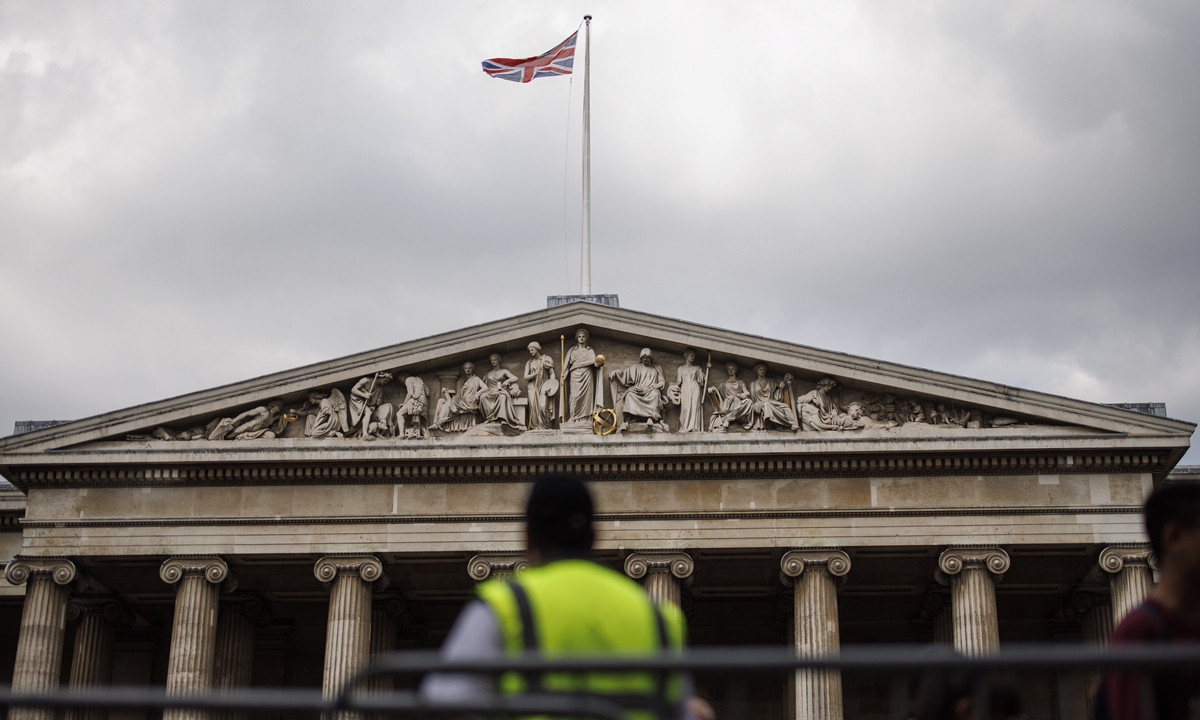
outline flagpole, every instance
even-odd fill
[[[582,219],[581,284],[581,294],[586,296],[591,294],[590,249],[590,27],[591,15],[585,15],[585,53],[584,76],[583,117],[583,154],[582,165],[583,171],[582,188],[583,196]]]

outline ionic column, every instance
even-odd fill
[[[998,623],[994,585],[1010,567],[1011,561],[1006,552],[998,548],[980,547],[958,547],[945,550],[939,558],[939,570],[950,579],[954,645],[959,652],[969,655],[979,655],[995,651],[999,646]]]
[[[1071,607],[1079,618],[1082,643],[1095,646],[1106,646],[1111,638],[1113,627],[1113,613],[1108,592],[1090,592],[1077,589],[1070,601]],[[1099,681],[1099,671],[1089,670],[1083,673],[1083,706],[1085,710],[1085,717],[1090,718],[1094,717],[1093,696]]]
[[[398,625],[407,617],[407,607],[401,597],[384,597],[375,599],[372,605],[369,651],[370,657],[395,651]],[[366,688],[373,691],[384,692],[391,691],[394,687],[394,677],[390,675],[377,675],[368,680]]]
[[[18,692],[39,692],[51,690],[59,685],[62,654],[64,640],[66,607],[71,584],[78,574],[73,563],[65,558],[23,558],[18,556],[5,568],[5,578],[11,585],[28,584],[23,607],[12,685],[12,690]],[[8,715],[11,720],[53,720],[55,713],[53,709],[11,708]]]
[[[799,656],[814,656],[836,654],[840,645],[837,600],[837,581],[850,571],[850,557],[840,550],[791,550],[782,557],[781,566],[786,585],[790,579],[794,594],[794,645]],[[795,719],[800,720],[841,720],[843,713],[842,690],[839,672],[800,670],[795,675]]]
[[[477,582],[482,582],[490,578],[508,578],[528,568],[530,563],[522,556],[516,555],[492,555],[481,554],[472,557],[468,563],[468,575]]]
[[[348,681],[368,663],[371,631],[371,606],[374,589],[385,589],[387,582],[381,562],[373,556],[326,556],[317,561],[314,570],[315,575],[330,591],[323,680],[324,697],[333,697],[339,694]],[[344,713],[339,717],[350,718],[358,714]]]
[[[217,619],[219,595],[224,584],[228,590],[236,587],[226,563],[218,557],[194,557],[182,556],[168,559],[160,568],[160,578],[176,588],[176,600],[166,684],[168,694],[187,694],[208,690],[213,687]],[[189,709],[169,709],[164,712],[164,720],[196,720],[210,716],[206,712]]]
[[[647,593],[655,603],[669,602],[679,607],[682,601],[682,582],[690,578],[694,569],[694,562],[688,554],[677,552],[668,553],[636,552],[627,557],[624,566],[626,575],[636,580],[640,580]]]
[[[1145,601],[1153,588],[1153,578],[1152,571],[1157,570],[1157,561],[1148,544],[1121,544],[1105,548],[1100,554],[1098,563],[1101,569],[1108,573],[1111,591],[1112,621],[1114,627],[1119,624],[1126,614]]]
[[[944,592],[929,591],[922,600],[919,612],[919,616],[922,621],[930,624],[934,644],[953,645],[953,620],[949,595]]]
[[[68,604],[66,613],[67,621],[80,620],[75,633],[75,640],[68,686],[73,689],[110,685],[117,627],[126,613],[120,603],[110,598],[80,598],[71,600]],[[66,710],[66,719],[71,720],[102,720],[108,715],[104,709],[73,709]]]
[[[213,688],[219,690],[246,688],[251,685],[253,673],[255,633],[257,627],[269,625],[271,615],[264,602],[257,596],[226,598],[220,602],[216,630]],[[238,720],[247,716],[244,712],[219,711],[214,715],[221,720]]]

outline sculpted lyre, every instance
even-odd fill
[[[696,352],[690,348],[683,351],[684,364],[677,368],[676,381],[668,390],[668,396],[672,404],[679,406],[680,410],[679,433],[704,431],[702,414],[704,369],[695,364]]]
[[[484,422],[498,422],[523,432],[524,428],[518,419],[512,401],[519,393],[518,378],[509,371],[501,367],[502,356],[494,352],[489,358],[492,369],[483,377],[487,388],[479,395],[479,408],[483,416]]]
[[[479,408],[479,397],[487,388],[483,380],[474,374],[474,365],[469,361],[462,366],[466,378],[460,390],[443,386],[435,413],[434,422],[430,428],[453,432],[461,432],[474,426]]]
[[[528,400],[529,428],[536,430],[552,429],[554,417],[554,405],[553,398],[557,395],[559,387],[555,374],[553,360],[550,356],[542,354],[540,344],[532,341],[528,346],[531,359],[526,362],[523,377],[526,382],[526,391]]]
[[[662,423],[663,391],[666,385],[663,369],[658,364],[654,363],[650,349],[644,348],[640,353],[639,362],[621,371],[614,372],[611,377],[614,387],[614,405],[618,412],[619,429],[623,431],[629,428],[628,418],[636,418],[644,420],[647,425],[659,431],[667,431],[666,425]]]
[[[590,427],[592,414],[603,405],[601,376],[604,363],[603,356],[598,356],[588,344],[589,334],[586,329],[580,328],[575,333],[576,345],[567,350],[564,360],[564,384],[568,392],[567,415],[567,423],[587,423]]]
[[[753,404],[749,391],[743,381],[738,378],[738,367],[736,363],[730,362],[726,364],[727,376],[726,380],[714,387],[708,389],[714,400],[715,409],[710,419],[710,430],[716,432],[725,432],[731,423],[748,417],[751,412]]]

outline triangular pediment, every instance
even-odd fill
[[[595,426],[602,432],[617,424],[614,440],[638,434],[638,441],[677,435],[690,423],[697,439],[761,433],[776,439],[961,437],[1114,433],[1190,437],[1193,424],[952,375],[838,353],[626,310],[585,303],[574,303],[148,404],[0,440],[0,456],[99,446],[157,450],[235,447],[354,447],[361,444],[450,443],[465,437],[505,443],[572,433],[593,434],[592,419],[581,422],[579,400],[589,384],[599,395],[594,406],[619,410]],[[573,365],[564,376],[564,348],[571,349],[577,328],[588,330],[587,346],[606,361],[585,378],[586,352],[567,353]],[[540,343],[549,370],[527,382],[531,342]],[[644,347],[652,354],[644,370],[633,370]],[[684,350],[695,349],[695,369],[685,368]],[[538,430],[534,415],[550,416],[549,428]],[[489,377],[491,354],[500,355],[498,372]],[[476,380],[467,381],[466,362],[474,363]],[[438,405],[454,403],[438,423]],[[764,381],[756,384],[758,364],[766,365]],[[733,378],[725,370],[730,362],[738,366]]]

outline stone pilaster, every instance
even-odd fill
[[[516,555],[492,555],[481,554],[472,557],[468,563],[468,573],[473,580],[480,582],[490,578],[507,578],[528,568],[530,563],[522,556]]]
[[[51,690],[59,685],[68,595],[78,573],[73,563],[65,558],[24,558],[17,556],[5,569],[5,580],[14,585],[27,584],[11,689],[18,692],[39,692]],[[53,720],[56,711],[50,709],[12,708],[7,716],[12,720]]]
[[[68,621],[79,621],[75,634],[75,640],[68,686],[75,689],[110,685],[117,627],[124,617],[130,617],[119,602],[111,598],[77,598],[68,603],[66,615]],[[66,720],[104,720],[108,712],[100,709],[68,709],[65,714]]]
[[[1153,588],[1153,578],[1152,571],[1157,570],[1157,561],[1148,544],[1122,544],[1106,547],[1100,554],[1098,563],[1100,568],[1109,575],[1110,582],[1113,626],[1118,625],[1128,612],[1140,605],[1148,596]]]
[[[627,557],[624,566],[625,575],[641,581],[649,596],[657,603],[671,602],[677,606],[682,604],[682,583],[691,577],[694,569],[694,562],[688,554],[680,552],[635,552]]]
[[[336,696],[350,679],[367,664],[369,654],[372,616],[371,609],[373,593],[376,588],[383,590],[387,584],[381,562],[373,556],[328,556],[320,559],[314,567],[314,574],[330,591],[323,683],[323,692],[326,697]],[[339,717],[346,718],[357,717],[357,714],[344,713]]]
[[[255,596],[224,598],[220,603],[217,622],[215,646],[213,688],[219,691],[250,687],[253,675],[254,653],[256,629],[270,624],[271,615],[262,599]],[[246,717],[245,713],[225,710],[214,714],[218,720],[240,720]]]
[[[1010,567],[1011,562],[1007,552],[995,547],[952,547],[944,551],[939,558],[939,571],[949,578],[955,650],[968,655],[979,655],[995,651],[999,645],[998,622],[994,585]]]
[[[182,556],[168,559],[160,568],[160,578],[176,588],[176,601],[166,684],[167,692],[171,694],[186,694],[208,690],[213,687],[216,634],[219,594],[223,585],[231,590],[235,585],[226,563],[218,557],[194,557]],[[207,712],[189,709],[169,709],[164,712],[164,720],[199,720],[210,716]]]
[[[790,550],[781,560],[782,575],[786,584],[790,579],[793,589],[794,634],[793,639],[797,653],[802,656],[815,656],[837,653],[840,644],[837,599],[837,584],[850,571],[850,559],[846,553],[836,549]],[[844,712],[840,674],[835,672],[802,670],[795,675],[794,712],[795,720],[841,720]]]

